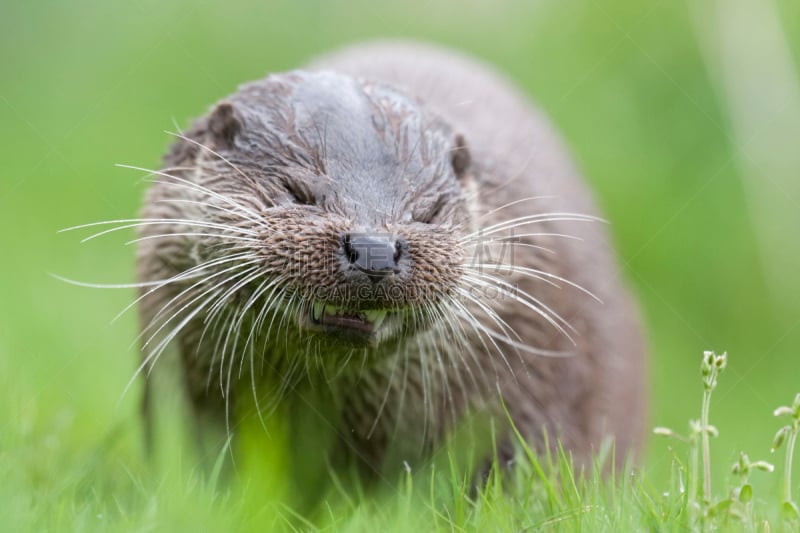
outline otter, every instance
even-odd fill
[[[310,427],[329,427],[332,436],[321,446],[326,465],[341,461],[358,465],[366,475],[420,465],[473,412],[489,418],[493,428],[474,437],[511,460],[517,433],[538,451],[558,440],[582,464],[611,436],[618,458],[637,452],[642,442],[646,409],[644,340],[637,310],[621,278],[609,237],[592,197],[548,120],[508,81],[482,62],[434,46],[408,43],[380,43],[350,47],[315,60],[302,69],[277,74],[243,85],[176,138],[146,195],[137,254],[146,417],[151,418],[158,405],[157,373],[175,371],[201,439],[219,449],[247,415],[265,419],[282,410],[293,438],[302,439]]]

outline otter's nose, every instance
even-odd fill
[[[343,236],[343,250],[346,257],[351,266],[367,275],[372,283],[378,283],[384,278],[399,271],[398,264],[402,256],[403,242],[401,238],[396,238],[390,234],[374,233],[348,233]]]

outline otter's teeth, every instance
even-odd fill
[[[387,312],[383,310],[369,310],[363,312],[366,320],[373,324],[373,330],[377,330],[385,319]]]
[[[312,314],[313,320],[317,321],[321,320],[322,315],[325,305],[321,302],[315,302],[313,305]]]
[[[344,308],[326,304],[322,302],[314,302],[312,305],[312,319],[316,322],[322,321],[324,315],[333,317],[356,314],[362,320],[371,324],[374,331],[378,329],[385,319],[388,313],[386,310],[364,310],[356,312],[351,312]]]

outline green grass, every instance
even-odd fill
[[[566,139],[611,223],[626,275],[642,305],[651,338],[652,425],[685,428],[687,418],[698,417],[704,389],[692,385],[700,350],[728,351],[732,358],[709,406],[720,437],[710,441],[711,491],[719,502],[742,481],[729,470],[741,452],[776,463],[774,474],[751,473],[754,514],[780,530],[784,457],[768,453],[781,422],[769,415],[797,392],[800,369],[800,254],[795,233],[800,225],[800,110],[800,4],[794,0],[669,1],[611,0],[466,2],[277,0],[270,2],[102,2],[97,0],[12,2],[0,6],[0,451],[0,530],[140,530],[260,528],[286,523],[286,511],[262,501],[254,488],[219,494],[204,483],[176,442],[173,463],[151,472],[141,454],[137,386],[121,395],[137,364],[135,314],[108,323],[134,297],[131,291],[99,291],[65,285],[48,273],[99,283],[129,283],[133,277],[133,252],[122,235],[81,245],[73,234],[57,234],[58,229],[82,223],[134,216],[144,193],[139,174],[114,167],[116,163],[155,167],[170,139],[160,132],[182,126],[244,81],[301,65],[315,54],[361,39],[401,36],[435,41],[465,50],[497,66],[545,109]],[[587,479],[579,497],[568,491],[555,502],[523,473],[470,504],[452,483],[430,489],[431,472],[414,472],[410,502],[405,478],[380,493],[339,499],[330,522],[338,529],[451,527],[448,519],[468,529],[614,529],[681,528],[676,456],[686,465],[688,451],[682,443],[653,438],[635,477],[623,476],[616,482]],[[449,478],[446,465],[436,474]]]
[[[224,449],[209,476],[185,445],[160,450],[161,467],[146,466],[140,453],[125,447],[132,439],[131,424],[125,424],[88,450],[73,450],[60,445],[70,437],[57,422],[42,433],[30,427],[25,454],[18,454],[14,465],[4,462],[1,523],[15,525],[14,530],[174,531],[179,530],[241,531],[292,530],[351,531],[541,531],[672,531],[703,530],[792,531],[800,527],[800,515],[788,489],[792,482],[787,470],[774,472],[771,464],[741,456],[726,484],[711,492],[711,458],[701,437],[719,433],[709,421],[708,404],[726,356],[708,355],[703,357],[704,400],[700,419],[692,423],[692,432],[687,438],[661,427],[659,433],[676,439],[667,484],[655,487],[645,468],[611,464],[612,443],[600,450],[593,466],[579,473],[564,450],[540,455],[518,440],[518,460],[511,470],[495,463],[484,484],[478,483],[459,460],[455,447],[444,447],[429,464],[418,472],[404,472],[397,480],[383,479],[368,486],[331,474],[320,502],[299,511],[293,507],[282,485],[279,453],[265,460],[261,446],[239,449],[240,471],[226,481],[216,480]],[[784,444],[789,465],[800,420],[800,393],[791,406],[778,408],[774,414],[789,417],[790,423],[780,431],[774,445]],[[783,493],[756,491],[750,481],[750,475],[784,475]]]

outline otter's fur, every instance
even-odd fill
[[[197,121],[171,148],[145,202],[137,264],[142,288],[141,311],[146,375],[157,374],[169,347],[176,346],[182,380],[198,426],[236,432],[235,405],[246,397],[266,418],[277,405],[305,405],[336,433],[328,456],[355,460],[369,472],[421,461],[461,418],[474,411],[494,417],[499,449],[509,451],[513,433],[505,422],[508,414],[520,433],[538,448],[546,432],[584,461],[606,436],[614,436],[619,456],[639,448],[645,415],[644,348],[637,313],[620,278],[604,224],[596,218],[595,204],[550,125],[507,81],[480,63],[451,52],[420,45],[378,44],[351,48],[316,61],[306,68],[246,84]],[[393,258],[360,267],[355,242],[392,250]],[[146,391],[147,409],[153,411],[152,390]]]

